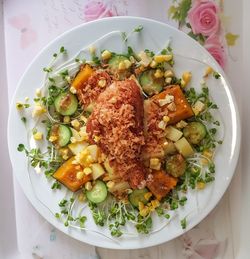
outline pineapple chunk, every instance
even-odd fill
[[[83,142],[78,142],[69,144],[68,146],[71,151],[74,155],[76,155],[84,150],[89,144],[87,142],[81,141]]]
[[[192,147],[185,137],[183,137],[176,142],[174,144],[176,148],[179,152],[181,154],[185,157],[189,157],[193,155],[194,153],[194,151]]]
[[[100,151],[97,145],[90,145],[86,147],[86,149],[91,157],[93,161],[94,162],[98,162],[98,158],[100,153]]]
[[[105,174],[105,170],[104,169],[100,164],[96,163],[95,163],[91,165],[92,172],[92,176],[93,180],[95,180],[104,174]]]
[[[171,126],[168,126],[165,131],[166,135],[165,135],[167,139],[168,139],[175,142],[179,140],[182,137],[183,133],[179,130]]]

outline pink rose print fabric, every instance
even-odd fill
[[[215,59],[220,65],[223,69],[225,67],[226,61],[226,55],[225,50],[222,43],[221,42],[220,37],[217,35],[216,34],[209,36],[206,40],[204,46],[208,51]]]
[[[10,18],[9,21],[8,21],[11,26],[20,31],[20,45],[21,49],[25,49],[27,48],[33,43],[37,40],[37,35],[36,31],[32,28],[31,23],[30,17],[26,14],[21,14],[21,15]]]
[[[226,68],[227,60],[228,47],[232,47],[235,43],[235,39],[237,39],[238,35],[230,33],[226,33],[224,29],[224,25],[221,18],[223,13],[223,1],[209,0],[177,0],[179,1],[172,0],[172,4],[169,8],[168,12],[170,19],[174,20],[178,23],[178,27],[206,48],[206,49],[215,59],[222,68]]]
[[[214,34],[218,32],[220,26],[220,22],[218,14],[219,14],[220,10],[218,6],[215,2],[211,1],[197,1],[189,11],[188,14],[188,18],[192,29],[194,33],[195,34],[199,34],[199,33],[205,36],[209,36]]]
[[[108,2],[106,3],[102,1],[90,1],[85,5],[84,10],[85,21],[91,21],[106,17],[108,17],[117,16],[118,14],[116,9],[112,2]]]

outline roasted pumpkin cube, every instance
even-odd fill
[[[170,119],[168,123],[169,124],[174,124],[180,121],[188,118],[193,116],[194,115],[193,111],[184,94],[179,85],[174,85],[173,86],[169,86],[167,89],[160,93],[152,97],[153,100],[157,100],[157,101],[165,99],[166,96],[169,95],[174,97],[174,101],[173,102],[175,106],[175,107],[172,111],[167,108],[168,104],[165,105],[161,108],[169,110],[168,111],[168,116]]]
[[[86,64],[83,66],[82,66],[80,70],[72,82],[71,87],[72,87],[77,90],[81,88],[82,86],[88,79],[92,74],[94,71],[91,67],[90,65]]]
[[[148,188],[158,200],[160,200],[164,197],[175,187],[177,183],[177,179],[169,175],[163,171],[162,170],[160,171],[153,171],[152,174],[152,180],[151,178],[149,182],[148,180],[147,186]]]
[[[83,171],[83,168],[79,165],[73,164],[72,162],[74,161],[75,157],[72,157],[60,166],[54,174],[53,177],[68,188],[70,190],[73,192],[75,192],[79,190],[83,185],[91,179],[91,175],[82,174],[84,175],[81,178],[77,177],[77,175],[78,173]]]

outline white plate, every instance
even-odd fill
[[[74,238],[90,244],[106,248],[121,249],[132,249],[153,246],[170,240],[182,234],[196,225],[214,208],[226,190],[232,178],[238,158],[240,143],[240,133],[239,116],[232,90],[222,70],[208,52],[196,42],[185,34],[165,24],[147,19],[131,17],[116,17],[104,19],[81,25],[65,33],[57,38],[41,51],[28,68],[21,79],[16,92],[14,96],[9,117],[8,134],[9,151],[13,167],[13,171],[29,200],[41,215],[57,228]],[[26,160],[23,153],[19,153],[16,148],[19,143],[27,144],[26,130],[15,107],[16,101],[21,100],[28,96],[32,99],[36,88],[41,86],[42,79],[44,75],[42,68],[47,66],[53,53],[63,46],[67,49],[69,58],[75,56],[83,47],[87,46],[105,34],[117,30],[129,32],[139,25],[143,25],[143,32],[132,36],[129,42],[136,50],[151,49],[156,51],[162,49],[171,37],[174,53],[188,57],[195,58],[209,64],[223,76],[221,80],[209,79],[208,84],[212,98],[219,106],[220,118],[223,124],[219,133],[223,140],[223,144],[219,147],[215,158],[216,170],[216,180],[206,189],[197,193],[190,191],[188,203],[170,223],[170,224],[158,232],[150,235],[130,236],[125,235],[116,242],[93,232],[86,232],[71,228],[66,228],[62,223],[58,221],[46,207],[47,206],[54,212],[58,211],[58,202],[63,191],[52,192],[46,179],[43,175],[38,175],[32,171],[29,178]],[[191,84],[196,88],[200,89],[200,82],[206,66],[192,60],[183,58],[177,54],[175,68],[178,75],[187,70],[192,71],[193,77]],[[121,51],[121,45],[117,35],[104,42],[99,44],[101,48],[105,46],[114,51]],[[187,215],[188,223],[185,232],[180,226],[179,220]],[[90,228],[107,232],[95,226],[92,220],[88,220]],[[153,229],[159,228],[162,224],[158,220]],[[31,186],[35,186],[35,194]],[[197,207],[197,200],[200,205]]]

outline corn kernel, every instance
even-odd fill
[[[75,120],[71,121],[71,125],[76,129],[79,129],[80,125],[79,121],[77,119],[73,119]]]
[[[152,62],[151,60],[150,67],[153,68],[157,68],[155,67],[159,64],[155,63],[157,62],[153,60]]]
[[[84,176],[84,172],[82,171],[80,171],[76,173],[76,176],[77,180],[81,180]]]
[[[167,62],[173,59],[171,58],[173,57],[170,53],[170,55],[158,55],[154,56],[154,61],[157,63]]]
[[[37,88],[35,93],[37,97],[41,97],[41,89]]]
[[[167,84],[171,84],[172,80],[172,78],[170,77],[166,77],[165,80],[166,85]]]
[[[115,184],[114,181],[108,181],[107,183],[107,187],[110,189],[114,187]]]
[[[151,158],[150,161],[150,166],[155,166],[159,164],[160,162],[161,161],[157,158]]]
[[[183,120],[182,120],[176,124],[176,127],[180,129],[181,129],[187,126],[187,123]]]
[[[19,110],[22,110],[24,107],[22,103],[21,102],[17,102],[16,104],[16,108]]]
[[[55,142],[58,138],[57,136],[51,135],[49,138],[50,143],[51,142]]]
[[[92,163],[93,161],[91,156],[89,154],[86,159],[86,163]]]
[[[82,193],[80,193],[78,197],[78,201],[80,202],[84,202],[86,199],[85,195]]]
[[[98,82],[98,86],[102,88],[104,88],[106,85],[106,80],[104,79],[100,79]]]
[[[61,157],[65,160],[68,160],[69,156],[68,155],[64,155]]]
[[[76,143],[76,138],[75,137],[71,137],[70,140],[72,143]]]
[[[129,60],[124,60],[124,62],[126,69],[130,68],[132,64]]]
[[[139,201],[138,205],[139,209],[140,212],[144,207],[144,204],[143,203]]]
[[[94,140],[96,143],[100,141],[101,137],[99,136],[94,136]]]
[[[163,73],[160,69],[157,69],[155,73],[154,72],[154,77],[157,78],[162,78],[164,74]]]
[[[192,77],[192,76],[191,72],[186,71],[186,72],[183,73],[182,78],[187,85],[190,81]]]
[[[184,88],[185,88],[187,84],[182,78],[181,80],[181,87]]]
[[[126,68],[126,63],[125,65],[124,61],[121,61],[118,66],[118,69],[121,70],[125,70]]]
[[[163,121],[167,123],[171,120],[170,119],[169,116],[163,116]]]
[[[149,207],[145,206],[142,210],[139,211],[141,212],[139,212],[142,217],[146,217],[150,212],[150,211]]]
[[[166,128],[167,124],[167,123],[162,120],[162,121],[159,122],[158,125],[159,128],[164,130]]]
[[[205,71],[204,77],[206,77],[214,71],[212,67],[208,66]]]
[[[85,167],[83,171],[84,173],[84,174],[88,175],[92,173],[92,169],[90,167],[86,167],[86,169]]]
[[[151,202],[153,208],[155,208],[159,207],[160,203],[157,199],[153,200]]]
[[[105,60],[110,59],[112,55],[110,51],[106,50],[104,50],[101,55],[102,59]]]
[[[201,190],[205,188],[205,183],[203,182],[197,182],[196,186],[198,190],[199,189]]]
[[[64,116],[63,121],[65,123],[69,123],[70,121],[70,116]]]
[[[81,114],[80,119],[85,123],[86,123],[88,119],[84,116],[82,115]],[[87,127],[81,127],[80,129],[82,132],[82,128],[84,128],[85,129],[84,132],[86,132],[86,128]]]
[[[147,201],[151,198],[152,194],[151,192],[148,192],[144,194],[144,197]]]
[[[167,77],[165,78],[169,77],[173,77],[174,75],[172,70],[166,70],[164,73],[164,77]]]
[[[38,141],[43,139],[43,133],[41,132],[36,132],[33,136],[34,139]]]
[[[70,88],[70,92],[73,94],[76,94],[76,90],[72,85]]]
[[[46,108],[40,104],[36,104],[32,113],[32,117],[37,117],[41,115],[46,112]]]
[[[85,185],[85,189],[88,191],[90,191],[92,189],[92,185],[91,182],[87,182]]]

